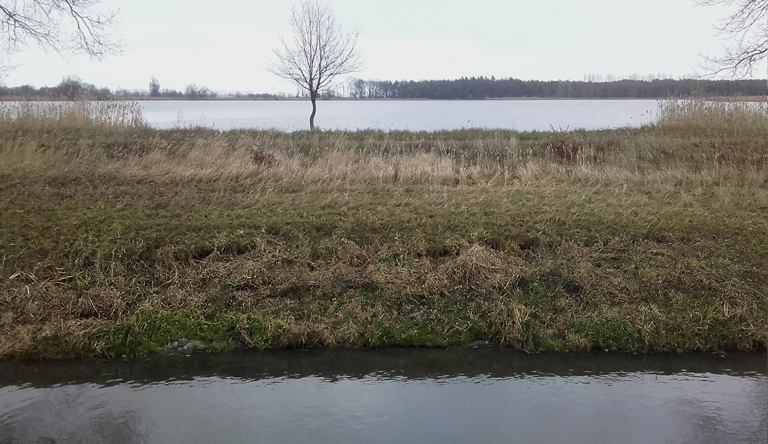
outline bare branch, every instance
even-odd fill
[[[335,77],[359,71],[362,66],[360,56],[356,48],[356,41],[360,31],[346,31],[338,21],[336,16],[330,8],[319,0],[305,0],[293,8],[290,21],[294,38],[290,41],[280,38],[280,48],[272,48],[276,58],[267,69],[279,77],[292,81],[309,93],[313,108],[310,118],[310,128],[314,129],[314,118],[316,111],[316,99],[321,90],[329,86]]]
[[[735,41],[732,46],[726,47],[723,55],[705,57],[704,69],[709,77],[717,77],[722,75],[733,78],[740,78],[752,75],[756,66],[768,56],[768,0],[696,0],[699,5],[727,5],[736,7],[736,11],[721,21],[716,27],[722,36]]]
[[[111,41],[110,34],[115,22],[116,12],[97,12],[95,8],[101,0],[0,0],[0,51],[10,55],[32,44],[44,49],[51,49],[60,54],[67,53],[84,53],[95,59],[100,60],[108,54],[118,53],[121,49],[119,42]]]

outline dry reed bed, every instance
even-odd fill
[[[470,130],[436,133],[215,131],[196,129],[157,131],[140,124],[136,109],[108,110],[125,118],[114,126],[89,106],[75,104],[76,113],[0,115],[0,244],[0,357],[142,355],[180,338],[197,339],[224,349],[240,344],[253,347],[322,346],[453,345],[480,339],[528,350],[578,350],[679,351],[765,348],[766,341],[766,152],[765,104],[736,105],[677,102],[661,104],[659,124],[639,129],[545,133]]]
[[[704,182],[761,174],[767,161],[763,142],[766,130],[765,103],[674,102],[660,104],[661,121],[655,127],[604,132],[526,133],[472,130],[437,133],[378,132],[338,133],[220,132],[198,129],[157,132],[142,126],[139,110],[135,105],[97,104],[26,105],[14,114],[5,109],[0,115],[4,136],[0,167],[7,172],[58,174],[110,174],[137,179],[181,181],[238,181],[251,185],[284,185],[349,186],[357,184],[438,185],[476,184],[508,186],[538,180],[546,183],[556,179],[607,185],[629,181],[678,183],[683,177]]]

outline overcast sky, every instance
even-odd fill
[[[700,7],[692,0],[326,0],[343,24],[361,29],[358,45],[366,66],[355,78],[391,80],[452,79],[464,76],[510,77],[545,80],[582,80],[589,74],[624,76],[664,73],[673,77],[690,76],[701,69],[702,55],[718,55],[727,41],[718,36],[714,27],[730,10],[723,6]],[[264,70],[280,35],[291,36],[288,22],[292,1],[282,0],[103,0],[102,8],[119,10],[119,23],[114,33],[123,40],[124,52],[98,63],[82,56],[65,59],[54,52],[46,53],[34,48],[12,56],[7,64],[19,65],[2,80],[8,85],[54,86],[65,76],[75,75],[90,83],[111,88],[147,89],[151,75],[156,77],[163,88],[182,90],[191,83],[216,91],[269,92],[295,92],[297,88]]]

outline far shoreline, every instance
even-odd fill
[[[491,101],[628,101],[651,100],[659,101],[666,100],[734,101],[741,102],[768,102],[768,96],[687,96],[685,97],[594,97],[588,98],[566,97],[511,97],[468,99],[440,99],[418,98],[321,98],[317,101],[356,102],[410,102],[417,101],[452,102],[461,101],[468,102]],[[161,97],[132,96],[128,97],[119,97],[103,100],[78,99],[73,101],[131,102],[170,101],[210,102],[222,101],[243,102],[258,102],[291,101],[309,102],[309,98],[299,97],[273,98],[214,97],[210,98],[177,98]],[[16,96],[1,96],[0,102],[66,102],[71,100],[63,99],[27,99]]]

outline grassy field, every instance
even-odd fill
[[[537,133],[473,130],[427,133],[366,131],[334,132],[217,131],[202,129],[153,130],[145,125],[135,106],[114,103],[0,106],[0,358],[100,357],[143,356],[177,346],[205,350],[317,346],[454,346],[481,340],[525,350],[663,352],[749,350],[766,349],[768,313],[768,129],[765,104],[686,102],[661,103],[659,124],[638,129]]]

